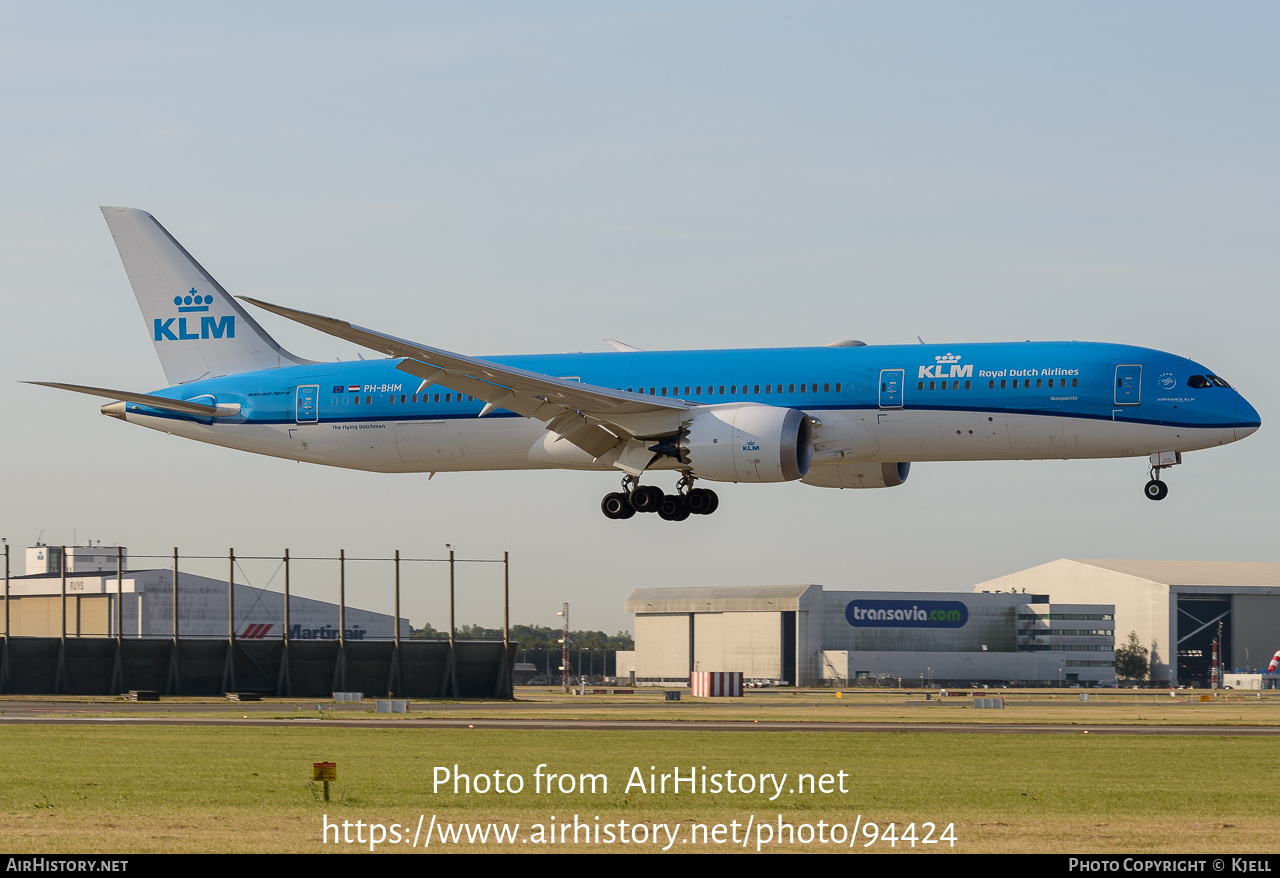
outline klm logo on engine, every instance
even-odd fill
[[[235,315],[219,317],[205,315],[199,318],[198,332],[195,322],[196,317],[179,316],[166,319],[154,318],[154,341],[235,338]],[[202,295],[193,287],[186,296],[174,296],[173,302],[180,315],[195,312],[207,312],[214,299],[212,295]]]
[[[973,365],[959,365],[960,355],[947,354],[935,357],[936,364],[932,365],[919,367],[918,378],[922,379],[929,378],[933,379],[946,378],[971,378],[973,374]]]
[[[761,450],[761,447],[758,443],[750,442],[742,446],[742,451],[747,452],[757,452]]]

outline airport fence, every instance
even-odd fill
[[[494,559],[458,558],[452,546],[445,557],[353,557],[340,550],[336,556],[246,555],[183,555],[178,548],[163,555],[116,552],[115,569],[71,572],[65,547],[59,554],[58,573],[38,578],[11,576],[9,548],[6,544],[3,607],[3,639],[0,645],[0,693],[45,694],[114,694],[143,689],[180,696],[248,693],[297,697],[326,697],[336,691],[357,691],[391,697],[511,697],[516,644],[509,637],[509,553]],[[461,565],[501,565],[503,617],[501,642],[456,639],[456,577]],[[423,641],[404,637],[401,604],[404,582],[431,565],[448,565],[449,638]],[[386,635],[349,617],[378,621],[379,614],[348,607],[347,589],[352,571],[367,585],[376,567],[383,567],[395,600]],[[336,605],[297,595],[293,584],[298,568],[308,568],[312,579],[336,578]],[[138,561],[154,562],[144,571],[162,580],[147,609],[155,611],[154,598],[167,589],[170,604],[165,613],[144,615]],[[211,617],[212,604],[220,599],[227,611],[221,633]],[[195,574],[195,568],[210,572],[213,565],[222,567],[222,577]],[[262,588],[263,570],[250,572],[254,565],[274,567]],[[336,613],[335,624],[315,624],[315,619]],[[98,590],[85,592],[87,579],[97,579]],[[55,575],[60,589],[54,595],[48,584]],[[133,617],[126,626],[126,603],[132,603]],[[296,622],[300,615],[313,620],[306,628]],[[270,590],[278,578],[283,591]]]

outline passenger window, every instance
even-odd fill
[[[1050,378],[1049,381],[1048,386],[1051,388],[1055,387],[1054,386],[1054,379]]]
[[[1006,389],[1006,379],[1002,379],[1000,383],[1001,390],[1002,389]]]
[[[371,403],[372,399],[372,395],[366,395],[365,401],[367,405]]]
[[[964,389],[968,390],[971,389],[971,381],[967,380],[966,379]]]
[[[807,386],[806,384],[802,384],[800,390],[801,394],[807,392]]]
[[[941,384],[941,389],[943,390],[947,390],[948,388],[948,382],[946,381],[942,381]]]
[[[764,389],[766,394],[767,394],[771,393],[772,387],[771,385],[765,385]]]
[[[924,382],[919,380],[917,389],[919,390],[923,390]]]
[[[989,389],[994,389],[995,385],[995,383],[994,379],[990,379],[992,380],[989,380]]]
[[[1037,379],[1036,382],[1036,387],[1038,388],[1042,388],[1043,386],[1043,379]]]
[[[794,384],[790,384],[789,386],[788,384],[788,393],[794,393],[795,391],[795,386]]]
[[[445,398],[445,402],[451,402],[452,397],[450,393],[446,393]]]
[[[661,396],[665,397],[667,394],[667,386],[666,388],[665,386],[661,388]]]
[[[690,395],[690,389],[687,385],[684,390],[684,394],[686,397]]]
[[[403,404],[406,402],[406,396],[402,394],[400,398],[400,403]]]
[[[840,394],[842,387],[841,383],[837,383],[836,386],[836,392]]]
[[[730,394],[732,395],[736,395],[737,391],[737,386],[733,384],[730,388]]]
[[[725,387],[724,385],[720,385],[718,391],[720,396],[725,394]]]
[[[437,403],[440,402],[440,395],[439,393],[435,393],[432,401]]]
[[[929,384],[929,389],[931,390],[935,390],[936,388],[936,382],[934,381],[930,381]]]
[[[754,388],[753,393],[755,394],[759,394],[760,392],[760,385],[754,385]]]
[[[1074,378],[1072,380],[1072,388],[1077,387],[1078,381],[1078,379]]]

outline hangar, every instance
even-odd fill
[[[1212,642],[1222,624],[1222,658],[1224,669],[1263,670],[1280,645],[1280,562],[1254,562],[1060,559],[975,585],[975,594],[1028,590],[1052,594],[1056,600],[1087,602],[1105,601],[1114,605],[1116,641],[1123,645],[1132,631],[1150,652],[1152,682],[1164,685],[1208,685]]]
[[[997,685],[1002,683],[1107,685],[1115,683],[1113,605],[1053,603],[1044,593],[833,591],[812,585],[636,589],[625,603],[626,612],[635,614],[636,651],[630,656],[619,652],[619,675],[634,671],[636,685],[687,684],[692,671],[742,671],[746,679],[780,681],[797,686],[842,685],[857,679],[893,680],[903,685]]]
[[[164,568],[129,570],[126,563],[119,589],[116,574],[116,547],[35,546],[27,549],[26,575],[9,578],[7,620],[13,636],[56,637],[62,632],[62,565],[66,566],[66,633],[70,636],[115,637],[118,618],[122,636],[129,638],[170,637],[174,632],[174,571]],[[178,630],[183,638],[223,638],[228,636],[228,582],[179,571]],[[238,583],[234,587],[235,635],[237,639],[280,639],[285,619],[284,594]],[[291,640],[338,640],[339,604],[290,595],[288,615]],[[344,608],[346,640],[393,639],[395,617],[348,606]],[[400,619],[400,637],[410,637],[410,620]],[[122,559],[127,562],[127,550],[121,550]]]

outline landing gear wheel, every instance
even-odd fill
[[[659,511],[665,496],[659,487],[651,485],[649,486],[638,486],[631,492],[630,503],[634,511],[644,513]]]
[[[665,496],[658,510],[658,514],[662,519],[670,521],[682,521],[688,518],[691,513],[690,507],[684,496],[676,494]]]
[[[610,519],[624,519],[632,517],[635,513],[626,494],[615,492],[606,495],[602,500],[601,509],[605,516]]]
[[[708,515],[712,513],[718,505],[718,498],[714,491],[708,489],[697,488],[689,490],[686,496],[687,504],[691,514]]]
[[[1163,500],[1168,494],[1169,490],[1167,484],[1162,481],[1155,479],[1151,479],[1146,485],[1144,489],[1145,496],[1149,499],[1156,501]]]

